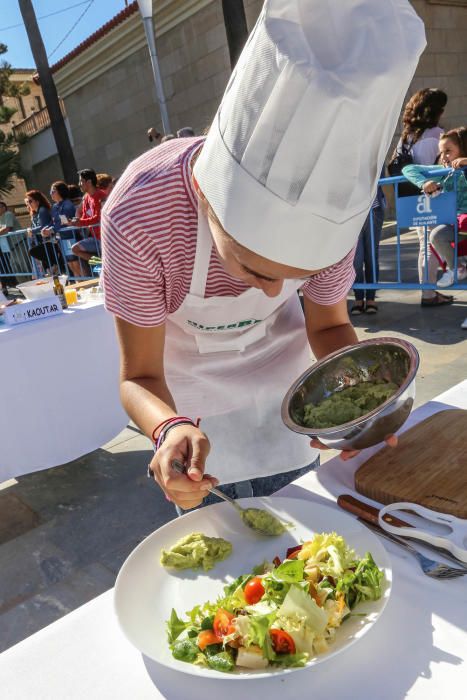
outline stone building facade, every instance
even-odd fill
[[[135,2],[53,67],[58,93],[64,100],[79,167],[90,167],[117,175],[123,170],[128,162],[149,147],[146,132],[151,125],[161,128],[147,46],[137,6]],[[189,125],[200,133],[210,124],[230,74],[229,56],[220,0],[166,0],[154,4],[154,21],[156,29],[157,46],[172,130]],[[427,86],[441,87],[449,94],[449,101],[444,120],[446,128],[467,122],[467,74],[464,68],[467,50],[467,0],[413,0],[414,7],[426,24],[428,44],[408,93]],[[262,0],[243,0],[250,30],[261,10]]]

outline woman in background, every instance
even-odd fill
[[[58,245],[55,241],[45,240],[51,237],[50,231],[53,230],[52,207],[45,195],[40,190],[29,190],[26,195],[25,202],[27,206],[31,217],[32,239],[35,242],[29,250],[29,256],[40,262],[44,271],[51,273],[58,271],[59,267],[64,269],[63,259]]]
[[[445,130],[438,125],[447,104],[447,96],[445,92],[436,88],[426,88],[415,93],[405,106],[402,119],[403,131],[396,149],[396,153],[400,153],[405,149],[411,154],[413,164],[431,166],[437,162],[439,151],[439,138]],[[439,261],[426,239],[424,227],[416,227],[419,243],[418,271],[420,284],[427,282],[431,284],[436,284]],[[444,295],[434,290],[422,290],[421,307],[429,307],[453,303],[453,296]]]

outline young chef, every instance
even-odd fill
[[[234,496],[269,494],[289,482],[318,458],[306,439],[287,430],[280,421],[281,400],[292,381],[311,364],[310,347],[316,358],[358,341],[346,311],[346,295],[353,281],[354,245],[375,195],[377,180],[399,116],[402,102],[425,43],[423,26],[407,0],[351,0],[333,5],[322,0],[267,0],[232,76],[206,140],[202,138],[174,140],[149,151],[130,164],[110,196],[102,216],[105,304],[115,316],[121,351],[121,397],[126,411],[158,447],[150,466],[165,495],[184,510],[200,505],[210,486],[219,482]],[[179,474],[170,467],[175,457],[188,465],[187,475]],[[297,291],[303,290],[305,314],[301,312]]]

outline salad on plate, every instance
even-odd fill
[[[256,567],[251,573],[242,575],[224,588],[224,593],[215,601],[197,605],[182,619],[173,608],[167,624],[168,640],[173,657],[178,660],[225,672],[280,667],[303,667],[316,656],[327,651],[337,631],[360,602],[381,598],[384,575],[368,551],[361,559],[346,543],[343,537],[333,532],[315,534],[312,539],[288,550],[284,562],[277,557]]]

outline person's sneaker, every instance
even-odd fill
[[[437,286],[443,288],[451,286],[454,284],[454,271],[449,269],[448,269],[437,282]],[[463,266],[458,268],[457,273],[457,281],[461,281],[467,278],[467,269]]]
[[[466,318],[461,325],[462,330],[463,329],[466,329],[467,331],[467,318]]]

